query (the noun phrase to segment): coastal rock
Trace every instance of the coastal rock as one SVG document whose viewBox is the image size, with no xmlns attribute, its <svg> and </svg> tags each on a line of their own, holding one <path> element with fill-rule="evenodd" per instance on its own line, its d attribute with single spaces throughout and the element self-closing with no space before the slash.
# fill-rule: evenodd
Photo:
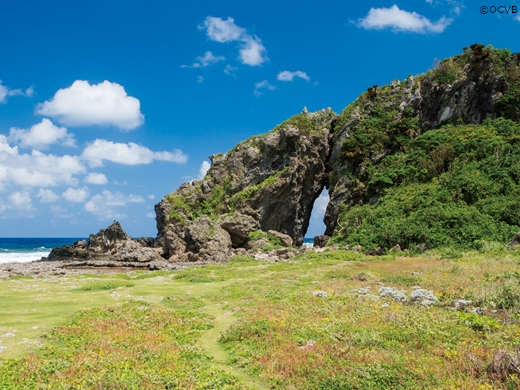
<svg viewBox="0 0 520 390">
<path fill-rule="evenodd" d="M 102 229 L 96 234 L 90 234 L 88 244 L 86 240 L 77 241 L 72 245 L 52 249 L 48 257 L 41 259 L 55 261 L 59 260 L 74 261 L 82 260 L 105 261 L 121 262 L 130 263 L 148 263 L 153 261 L 164 260 L 160 255 L 160 250 L 149 247 L 153 244 L 153 239 L 146 238 L 134 241 L 131 237 L 128 237 L 126 233 L 118 222 L 114 221 L 107 229 Z"/>
<path fill-rule="evenodd" d="M 231 237 L 228 232 L 212 221 L 207 216 L 203 216 L 189 223 L 185 232 L 185 240 L 187 244 L 187 249 L 198 256 L 190 256 L 191 261 L 211 261 L 222 262 L 228 259 L 232 245 Z"/>
<path fill-rule="evenodd" d="M 259 228 L 259 224 L 253 217 L 238 213 L 226 216 L 220 226 L 229 233 L 234 248 L 238 247 L 245 243 L 247 239 L 250 232 Z"/>
<path fill-rule="evenodd" d="M 289 235 L 273 230 L 269 230 L 268 233 L 276 237 L 280 240 L 281 245 L 285 247 L 289 247 L 293 245 L 293 241 L 291 237 Z"/>
<path fill-rule="evenodd" d="M 164 258 L 190 251 L 196 254 L 205 249 L 206 243 L 199 245 L 188 244 L 184 249 L 179 239 L 186 241 L 192 234 L 186 232 L 191 222 L 206 214 L 212 221 L 221 218 L 224 224 L 220 226 L 228 231 L 234 247 L 245 244 L 247 230 L 259 228 L 264 231 L 274 230 L 285 235 L 281 240 L 286 245 L 301 245 L 308 226 L 313 205 L 328 180 L 327 161 L 330 149 L 329 139 L 336 116 L 330 109 L 315 112 L 304 112 L 293 117 L 267 134 L 253 137 L 239 144 L 226 154 L 216 154 L 211 157 L 212 165 L 203 180 L 184 183 L 177 190 L 166 196 L 155 206 L 158 233 L 157 244 L 166 248 Z M 233 213 L 250 217 L 242 223 L 234 220 Z"/>
<path fill-rule="evenodd" d="M 324 235 L 314 236 L 313 247 L 318 248 L 325 247 L 327 243 L 331 238 L 330 236 Z"/>
</svg>

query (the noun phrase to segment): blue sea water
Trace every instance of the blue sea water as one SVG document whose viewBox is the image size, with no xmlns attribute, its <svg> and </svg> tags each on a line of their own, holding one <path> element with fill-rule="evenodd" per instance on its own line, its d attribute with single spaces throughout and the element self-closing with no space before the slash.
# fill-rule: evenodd
<svg viewBox="0 0 520 390">
<path fill-rule="evenodd" d="M 304 238 L 304 245 L 308 247 L 313 247 L 314 238 Z"/>
<path fill-rule="evenodd" d="M 76 241 L 84 238 L 0 238 L 0 263 L 22 262 L 28 262 L 41 259 L 40 258 L 49 254 L 52 248 L 72 244 Z"/>
</svg>

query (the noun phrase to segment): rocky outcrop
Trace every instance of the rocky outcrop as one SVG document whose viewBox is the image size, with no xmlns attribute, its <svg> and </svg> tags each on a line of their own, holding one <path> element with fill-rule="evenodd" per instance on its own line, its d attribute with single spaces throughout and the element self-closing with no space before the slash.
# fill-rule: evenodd
<svg viewBox="0 0 520 390">
<path fill-rule="evenodd" d="M 232 247 L 239 247 L 245 244 L 248 235 L 252 230 L 260 229 L 266 232 L 272 230 L 283 235 L 281 241 L 290 245 L 300 246 L 308 226 L 313 204 L 328 181 L 327 162 L 330 150 L 329 139 L 336 116 L 329 108 L 315 113 L 302 113 L 288 120 L 265 135 L 253 137 L 239 144 L 226 154 L 213 155 L 211 167 L 203 180 L 184 184 L 163 199 L 155 208 L 158 233 L 157 244 L 164 248 L 163 256 L 173 261 L 218 256 L 217 246 L 223 254 Z M 199 239 L 199 234 L 194 234 L 193 229 L 203 229 L 205 238 L 211 231 L 216 239 Z M 230 239 L 225 239 L 221 229 L 228 235 Z"/>
<path fill-rule="evenodd" d="M 520 118 L 520 55 L 473 44 L 460 55 L 440 62 L 434 69 L 420 76 L 395 81 L 384 87 L 372 86 L 337 116 L 330 108 L 311 113 L 305 109 L 266 134 L 252 137 L 238 144 L 230 151 L 213 155 L 211 167 L 203 179 L 185 183 L 162 199 L 155 207 L 158 234 L 155 242 L 151 239 L 132 240 L 115 224 L 86 241 L 80 241 L 71 246 L 53 250 L 49 258 L 112 259 L 123 262 L 150 263 L 159 257 L 168 263 L 187 262 L 226 261 L 232 254 L 242 250 L 261 250 L 272 247 L 268 237 L 275 237 L 279 246 L 301 246 L 308 227 L 314 202 L 325 187 L 330 197 L 324 220 L 327 230 L 316 241 L 316 246 L 323 246 L 334 235 L 340 211 L 356 205 L 375 204 L 382 197 L 384 186 L 373 180 L 374 168 L 387 156 L 405 150 L 407 143 L 428 130 L 449 123 L 477 123 L 500 116 L 515 119 Z M 269 235 L 251 237 L 258 229 Z M 383 252 L 390 248 L 377 248 L 374 253 Z"/>
<path fill-rule="evenodd" d="M 333 134 L 331 157 L 327 164 L 330 170 L 329 189 L 330 200 L 325 215 L 326 235 L 333 236 L 341 206 L 347 208 L 355 205 L 375 203 L 379 197 L 377 185 L 369 189 L 370 167 L 379 163 L 385 156 L 403 150 L 403 144 L 398 141 L 399 137 L 415 138 L 425 131 L 447 123 L 479 124 L 487 118 L 492 119 L 503 116 L 513 119 L 520 117 L 520 96 L 513 95 L 518 90 L 511 87 L 520 80 L 520 55 L 476 44 L 465 50 L 463 54 L 442 61 L 431 71 L 416 77 L 410 76 L 404 81 L 397 80 L 381 88 L 370 88 L 339 115 Z"/>
<path fill-rule="evenodd" d="M 115 222 L 106 229 L 102 229 L 96 234 L 90 234 L 88 243 L 86 240 L 77 241 L 72 245 L 52 249 L 47 259 L 52 261 L 61 260 L 87 260 L 101 262 L 132 263 L 138 264 L 149 263 L 156 261 L 165 261 L 160 255 L 160 250 L 150 247 L 150 242 L 154 243 L 152 238 L 142 238 L 136 241 L 129 237 L 118 222 L 114 221 Z"/>
<path fill-rule="evenodd" d="M 234 248 L 239 247 L 245 243 L 248 237 L 251 232 L 260 228 L 258 222 L 253 217 L 237 213 L 226 216 L 220 226 L 229 234 Z"/>
</svg>

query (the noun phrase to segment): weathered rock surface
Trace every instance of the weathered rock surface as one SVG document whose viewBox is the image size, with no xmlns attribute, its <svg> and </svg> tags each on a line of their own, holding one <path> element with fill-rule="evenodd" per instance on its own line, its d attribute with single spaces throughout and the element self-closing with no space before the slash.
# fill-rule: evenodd
<svg viewBox="0 0 520 390">
<path fill-rule="evenodd" d="M 325 235 L 318 235 L 320 236 L 315 236 L 313 242 L 313 247 L 317 247 L 315 248 L 321 247 L 325 247 L 327 243 L 330 239 L 332 237 Z"/>
<path fill-rule="evenodd" d="M 85 240 L 78 241 L 71 245 L 53 249 L 50 253 L 47 260 L 78 260 L 105 261 L 131 263 L 150 263 L 154 261 L 164 261 L 160 254 L 161 250 L 150 247 L 150 239 L 146 238 L 135 241 L 129 237 L 118 222 L 114 221 L 115 222 L 106 229 L 102 229 L 96 234 L 89 235 L 89 243 Z M 146 246 L 141 243 L 144 242 Z"/>
<path fill-rule="evenodd" d="M 369 194 L 367 190 L 369 179 L 368 171 L 370 165 L 376 164 L 386 156 L 397 152 L 391 144 L 380 139 L 375 139 L 364 157 L 345 152 L 345 141 L 368 126 L 366 121 L 378 116 L 378 110 L 393 114 L 394 129 L 399 129 L 402 135 L 413 138 L 428 130 L 449 122 L 455 123 L 478 124 L 488 118 L 493 119 L 497 118 L 497 101 L 511 88 L 504 69 L 505 65 L 494 59 L 489 50 L 482 45 L 472 45 L 471 50 L 467 49 L 463 54 L 441 62 L 435 72 L 431 71 L 417 78 L 410 76 L 404 82 L 396 81 L 387 86 L 375 90 L 371 88 L 343 111 L 339 116 L 333 133 L 331 156 L 327 164 L 330 170 L 329 189 L 330 198 L 325 215 L 326 235 L 332 236 L 336 227 L 341 205 L 348 207 L 361 204 L 365 204 L 378 199 L 378 194 Z M 512 54 L 508 60 L 508 66 L 514 73 L 519 70 L 520 54 Z M 503 115 L 512 119 L 519 118 L 520 108 L 516 107 L 501 108 Z M 459 71 L 458 60 L 465 65 Z M 418 126 L 409 126 L 412 122 Z"/>
<path fill-rule="evenodd" d="M 232 241 L 233 247 L 236 248 L 244 244 L 248 237 L 251 232 L 259 229 L 259 224 L 253 217 L 246 215 L 238 213 L 234 213 L 225 217 L 223 221 L 220 226 L 229 233 Z"/>
<path fill-rule="evenodd" d="M 215 256 L 217 244 L 224 254 L 228 249 L 228 242 L 218 230 L 223 229 L 229 234 L 233 247 L 245 246 L 250 231 L 260 229 L 266 232 L 272 230 L 283 235 L 279 237 L 283 244 L 300 246 L 308 226 L 313 203 L 327 183 L 328 177 L 326 162 L 330 151 L 329 138 L 336 116 L 329 108 L 315 113 L 303 113 L 292 118 L 265 135 L 253 137 L 239 144 L 226 154 L 218 154 L 211 157 L 212 163 L 211 167 L 203 180 L 184 184 L 163 199 L 155 208 L 158 233 L 157 245 L 164 248 L 164 257 L 171 259 L 186 259 L 185 253 L 191 259 Z M 203 222 L 205 230 L 211 229 L 220 238 L 216 240 L 201 240 L 193 236 L 193 223 L 205 215 L 212 218 Z"/>
</svg>

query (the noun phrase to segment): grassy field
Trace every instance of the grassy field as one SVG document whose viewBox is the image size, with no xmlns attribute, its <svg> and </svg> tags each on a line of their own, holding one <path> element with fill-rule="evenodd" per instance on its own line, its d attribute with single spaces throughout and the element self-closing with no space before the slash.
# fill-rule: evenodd
<svg viewBox="0 0 520 390">
<path fill-rule="evenodd" d="M 302 254 L 288 262 L 268 263 L 238 256 L 225 266 L 194 267 L 183 271 L 121 274 L 89 274 L 43 278 L 13 277 L 0 282 L 0 389 L 394 389 L 514 389 L 520 387 L 518 373 L 520 354 L 516 349 L 520 342 L 520 253 L 489 245 L 480 252 L 430 251 L 420 257 L 402 256 L 371 257 L 344 251 Z"/>
</svg>

